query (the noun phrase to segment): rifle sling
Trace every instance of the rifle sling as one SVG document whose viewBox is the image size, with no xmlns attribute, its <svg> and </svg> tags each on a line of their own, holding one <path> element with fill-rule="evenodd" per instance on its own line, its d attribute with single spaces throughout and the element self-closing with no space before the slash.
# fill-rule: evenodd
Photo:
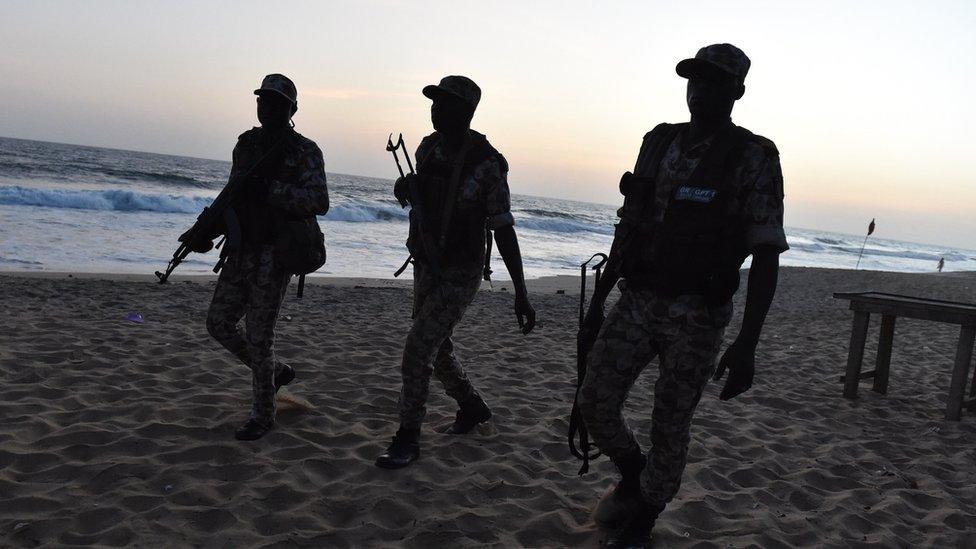
<svg viewBox="0 0 976 549">
<path fill-rule="evenodd" d="M 469 135 L 465 134 L 465 139 L 453 162 L 452 172 L 445 198 L 444 208 L 438 240 L 438 252 L 443 252 L 444 247 L 457 201 L 457 194 L 460 184 L 465 158 L 471 147 L 472 141 Z"/>
<path fill-rule="evenodd" d="M 491 268 L 491 257 L 493 245 L 493 234 L 490 228 L 486 227 L 486 244 L 485 242 L 486 251 L 485 260 L 483 268 L 483 280 L 490 282 L 493 271 Z"/>
<path fill-rule="evenodd" d="M 396 278 L 400 276 L 412 262 L 413 258 L 412 254 L 407 256 L 407 258 L 401 266 L 394 272 L 393 276 Z"/>
</svg>

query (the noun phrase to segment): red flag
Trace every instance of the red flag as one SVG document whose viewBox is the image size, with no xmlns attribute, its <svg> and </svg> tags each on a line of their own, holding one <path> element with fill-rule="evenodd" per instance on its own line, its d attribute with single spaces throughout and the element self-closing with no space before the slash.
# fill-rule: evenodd
<svg viewBox="0 0 976 549">
<path fill-rule="evenodd" d="M 867 235 L 869 236 L 874 232 L 875 228 L 875 219 L 873 218 L 869 225 Z"/>
</svg>

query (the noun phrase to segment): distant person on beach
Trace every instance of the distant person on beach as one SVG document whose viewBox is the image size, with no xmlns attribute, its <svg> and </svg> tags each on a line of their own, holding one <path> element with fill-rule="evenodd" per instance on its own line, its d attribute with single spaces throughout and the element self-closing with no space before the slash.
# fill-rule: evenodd
<svg viewBox="0 0 976 549">
<path fill-rule="evenodd" d="M 234 433 L 238 440 L 256 440 L 268 432 L 275 423 L 275 392 L 295 379 L 293 368 L 275 359 L 273 348 L 276 320 L 291 276 L 281 264 L 280 226 L 295 219 L 325 214 L 330 206 L 322 153 L 314 142 L 297 133 L 291 120 L 298 108 L 296 87 L 291 80 L 281 74 L 271 74 L 264 78 L 260 88 L 254 91 L 257 96 L 257 115 L 261 125 L 241 134 L 234 149 L 231 178 L 254 168 L 225 218 L 224 234 L 229 236 L 221 254 L 226 256 L 208 313 L 207 326 L 209 334 L 251 369 L 253 398 L 250 418 Z M 192 243 L 194 251 L 206 251 L 213 246 L 212 240 Z M 245 331 L 238 325 L 243 316 Z M 230 244 L 232 240 L 240 242 L 236 247 Z"/>
<path fill-rule="evenodd" d="M 425 416 L 431 372 L 439 379 L 446 391 L 458 404 L 456 419 L 445 431 L 453 435 L 465 434 L 491 418 L 491 411 L 482 397 L 467 378 L 456 355 L 451 337 L 454 329 L 479 289 L 483 273 L 488 276 L 486 231 L 494 230 L 495 241 L 513 282 L 515 293 L 514 311 L 524 334 L 528 334 L 535 325 L 535 312 L 529 301 L 524 280 L 522 261 L 510 205 L 506 160 L 483 135 L 470 129 L 470 124 L 481 97 L 481 89 L 471 80 L 462 76 L 447 76 L 437 85 L 426 86 L 422 93 L 432 101 L 431 119 L 435 132 L 423 139 L 416 152 L 417 173 L 397 180 L 394 193 L 412 205 L 408 247 L 414 259 L 414 317 L 405 343 L 401 367 L 402 387 L 399 403 L 399 428 L 386 452 L 376 459 L 376 466 L 391 469 L 405 467 L 419 457 L 420 430 Z"/>
<path fill-rule="evenodd" d="M 709 377 L 730 373 L 719 398 L 729 400 L 749 389 L 753 382 L 755 354 L 762 327 L 776 288 L 780 253 L 788 249 L 783 228 L 783 181 L 777 149 L 773 142 L 734 125 L 730 117 L 735 101 L 742 97 L 750 61 L 740 49 L 726 43 L 703 47 L 694 58 L 679 62 L 675 71 L 688 80 L 686 96 L 691 123 L 660 124 L 644 137 L 633 174 L 627 172 L 620 183 L 624 198 L 606 272 L 596 289 L 580 338 L 589 364 L 579 395 L 579 406 L 592 439 L 619 469 L 622 479 L 598 504 L 593 519 L 610 534 L 607 547 L 642 547 L 649 542 L 655 520 L 678 490 L 686 462 L 692 417 Z M 646 456 L 621 414 L 625 400 L 637 377 L 654 357 L 659 358 L 651 432 L 651 447 Z M 715 370 L 724 330 L 732 315 L 732 299 L 739 285 L 739 267 L 750 253 L 753 257 L 741 330 Z M 604 320 L 603 310 L 608 294 L 619 279 L 621 296 Z"/>
<path fill-rule="evenodd" d="M 945 258 L 941 257 L 938 263 L 937 268 L 938 272 L 942 272 L 945 265 Z"/>
</svg>

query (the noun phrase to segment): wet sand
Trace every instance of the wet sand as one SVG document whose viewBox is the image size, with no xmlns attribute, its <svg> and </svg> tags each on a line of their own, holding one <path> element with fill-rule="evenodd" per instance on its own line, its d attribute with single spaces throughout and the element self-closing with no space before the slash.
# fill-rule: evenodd
<svg viewBox="0 0 976 549">
<path fill-rule="evenodd" d="M 510 289 L 481 292 L 456 333 L 456 343 L 470 377 L 494 407 L 493 429 L 459 439 L 436 432 L 451 422 L 455 409 L 434 380 L 420 462 L 403 471 L 382 471 L 371 464 L 395 430 L 399 357 L 410 314 L 409 281 L 312 279 L 301 302 L 290 288 L 279 327 L 278 353 L 299 371 L 288 393 L 312 403 L 312 412 L 281 405 L 278 428 L 256 444 L 233 441 L 233 432 L 249 410 L 248 372 L 207 336 L 203 323 L 214 279 L 177 277 L 164 287 L 145 276 L 48 274 L 0 274 L 0 547 L 83 545 L 155 547 L 598 547 L 601 537 L 590 520 L 591 507 L 614 479 L 611 463 L 601 457 L 581 479 L 564 439 L 574 386 L 578 279 L 569 277 L 532 281 L 533 300 L 541 319 L 536 332 L 525 338 L 517 333 Z M 786 268 L 758 353 L 757 386 L 730 404 L 718 401 L 719 384 L 710 384 L 696 416 L 688 466 L 681 491 L 655 527 L 656 547 L 818 547 L 823 546 L 976 547 L 976 413 L 964 413 L 962 422 L 946 423 L 943 417 L 958 327 L 908 320 L 897 322 L 889 395 L 874 394 L 865 380 L 857 402 L 840 397 L 851 319 L 845 303 L 830 298 L 833 291 L 875 290 L 976 302 L 976 274 L 925 275 Z M 647 442 L 655 369 L 651 366 L 635 386 L 627 409 L 632 425 Z M 874 323 L 865 355 L 869 370 L 878 338 Z M 744 291 L 739 294 L 736 319 L 725 339 L 736 334 Z M 144 315 L 143 325 L 122 320 L 129 311 Z"/>
</svg>

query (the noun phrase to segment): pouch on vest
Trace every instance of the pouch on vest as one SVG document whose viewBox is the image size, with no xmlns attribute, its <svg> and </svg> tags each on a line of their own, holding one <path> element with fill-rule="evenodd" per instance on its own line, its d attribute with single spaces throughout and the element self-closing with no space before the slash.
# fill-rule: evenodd
<svg viewBox="0 0 976 549">
<path fill-rule="evenodd" d="M 625 198 L 620 217 L 621 221 L 615 225 L 615 240 L 618 244 L 618 249 L 611 251 L 623 258 L 622 273 L 639 271 L 641 267 L 639 258 L 647 257 L 650 251 L 649 246 L 651 242 L 653 212 L 655 189 L 655 181 L 653 177 L 636 175 L 627 171 L 621 178 L 620 189 Z"/>
<path fill-rule="evenodd" d="M 314 272 L 325 264 L 327 254 L 324 242 L 324 236 L 314 215 L 301 218 L 290 218 L 280 215 L 276 217 L 274 251 L 276 260 L 286 272 L 296 275 L 302 275 Z"/>
<path fill-rule="evenodd" d="M 653 285 L 659 293 L 672 296 L 687 294 L 703 295 L 709 303 L 717 305 L 725 302 L 734 294 L 739 282 L 738 265 L 733 266 L 730 250 L 736 237 L 729 229 L 727 190 L 723 186 L 713 187 L 692 187 L 680 184 L 675 190 L 663 220 L 660 224 L 651 251 L 651 262 L 654 266 Z M 686 196 L 690 194 L 706 196 L 708 200 Z"/>
</svg>

